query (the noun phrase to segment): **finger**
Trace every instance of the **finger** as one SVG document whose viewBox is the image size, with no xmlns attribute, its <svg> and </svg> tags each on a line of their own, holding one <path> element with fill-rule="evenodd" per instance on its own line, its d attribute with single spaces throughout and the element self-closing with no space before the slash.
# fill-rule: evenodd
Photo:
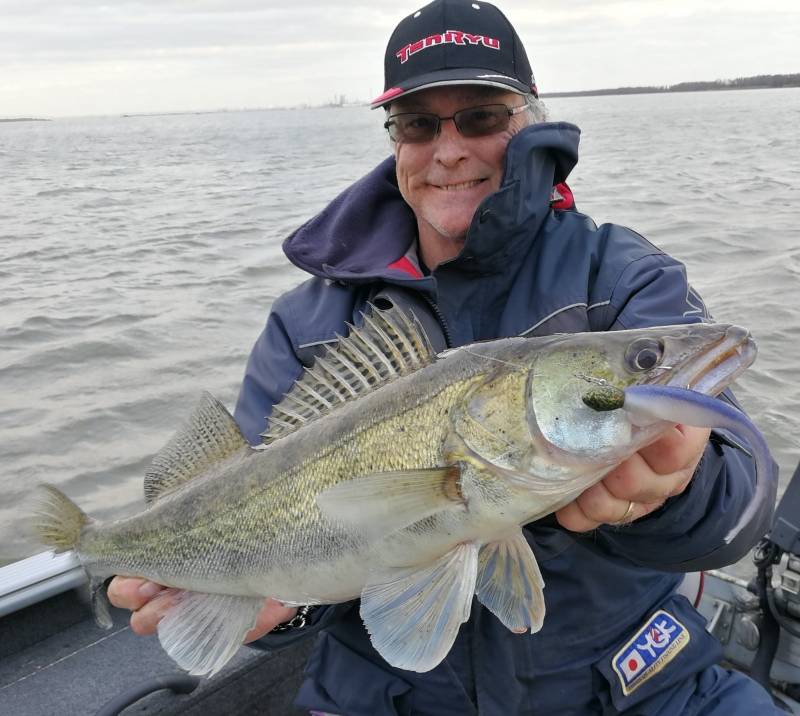
<svg viewBox="0 0 800 716">
<path fill-rule="evenodd" d="M 665 475 L 674 473 L 697 465 L 709 439 L 710 433 L 708 429 L 682 425 L 676 425 L 668 430 L 659 440 L 641 449 L 639 453 L 655 473 Z"/>
<path fill-rule="evenodd" d="M 669 497 L 680 494 L 688 483 L 694 473 L 694 466 L 684 468 L 669 474 L 660 474 L 655 472 L 641 455 L 637 453 L 622 463 L 602 479 L 602 483 L 615 498 L 622 500 L 632 500 L 639 503 L 647 503 L 662 502 Z"/>
<path fill-rule="evenodd" d="M 557 512 L 556 515 L 561 525 L 574 531 L 582 532 L 594 529 L 603 523 L 614 522 L 622 518 L 628 509 L 629 499 L 618 499 L 600 482 L 587 489 L 572 502 Z"/>
<path fill-rule="evenodd" d="M 109 600 L 113 606 L 133 611 L 138 610 L 163 590 L 163 586 L 141 578 L 116 576 L 110 582 L 107 591 Z"/>
<path fill-rule="evenodd" d="M 576 532 L 587 532 L 597 528 L 601 523 L 587 518 L 575 501 L 559 509 L 555 514 L 556 518 L 560 525 L 566 529 Z"/>
<path fill-rule="evenodd" d="M 601 521 L 592 519 L 586 515 L 577 503 L 573 502 L 556 512 L 556 518 L 563 528 L 576 532 L 587 532 L 597 528 L 603 524 L 621 527 L 629 524 L 649 514 L 661 506 L 664 502 L 644 503 L 634 503 L 628 513 L 628 502 L 625 503 L 625 511 L 618 513 L 617 518 L 624 518 L 623 520 L 617 519 L 608 519 Z"/>
<path fill-rule="evenodd" d="M 629 524 L 652 512 L 663 504 L 663 499 L 654 501 L 638 502 L 627 499 L 616 499 L 601 482 L 589 488 L 576 499 L 555 513 L 559 523 L 568 530 L 579 532 L 585 532 L 596 528 L 603 524 L 618 525 Z"/>
<path fill-rule="evenodd" d="M 159 622 L 165 615 L 172 606 L 174 602 L 174 597 L 180 590 L 168 588 L 163 590 L 154 598 L 150 600 L 139 609 L 132 613 L 130 621 L 131 630 L 138 635 L 143 636 L 150 635 L 155 633 Z"/>
<path fill-rule="evenodd" d="M 277 625 L 290 620 L 297 614 L 297 608 L 287 607 L 273 599 L 268 599 L 260 611 L 257 617 L 255 626 L 245 636 L 244 643 L 248 643 L 252 641 L 260 638 L 274 629 Z"/>
</svg>

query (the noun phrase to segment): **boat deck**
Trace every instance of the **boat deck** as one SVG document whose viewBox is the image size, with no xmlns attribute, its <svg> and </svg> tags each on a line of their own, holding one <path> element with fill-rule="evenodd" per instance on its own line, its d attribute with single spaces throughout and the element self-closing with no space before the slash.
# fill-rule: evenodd
<svg viewBox="0 0 800 716">
<path fill-rule="evenodd" d="M 0 712 L 25 716 L 57 714 L 94 714 L 115 698 L 154 678 L 183 673 L 165 653 L 154 636 L 143 638 L 134 634 L 127 625 L 127 612 L 113 609 L 114 627 L 108 632 L 96 626 L 86 602 L 73 590 L 0 618 Z M 178 695 L 165 689 L 146 696 L 123 711 L 127 716 L 135 714 L 182 714 L 210 716 L 226 714 L 269 714 L 273 716 L 293 716 L 307 713 L 293 708 L 291 703 L 302 679 L 303 668 L 313 640 L 309 639 L 275 654 L 243 647 L 232 661 L 212 679 L 202 679 L 192 694 Z"/>
</svg>

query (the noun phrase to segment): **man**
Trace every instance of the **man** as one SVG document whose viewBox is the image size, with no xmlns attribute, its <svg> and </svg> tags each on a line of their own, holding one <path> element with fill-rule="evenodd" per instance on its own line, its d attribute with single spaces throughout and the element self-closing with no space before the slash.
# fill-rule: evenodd
<svg viewBox="0 0 800 716">
<path fill-rule="evenodd" d="M 372 103 L 384 109 L 394 154 L 286 240 L 288 258 L 315 277 L 278 299 L 252 352 L 235 415 L 246 437 L 256 443 L 271 409 L 322 348 L 372 303 L 389 301 L 413 308 L 442 347 L 504 336 L 629 328 L 704 320 L 681 265 L 626 228 L 610 225 L 599 227 L 572 209 L 564 180 L 577 160 L 578 129 L 571 124 L 546 122 L 526 53 L 513 27 L 497 8 L 482 2 L 437 0 L 399 23 L 386 49 L 386 91 Z M 525 529 L 545 578 L 548 615 L 539 634 L 522 636 L 511 633 L 476 601 L 449 656 L 431 672 L 421 674 L 393 669 L 373 650 L 354 603 L 318 608 L 263 638 L 268 649 L 315 633 L 319 635 L 297 703 L 307 709 L 351 716 L 387 714 L 685 714 L 722 715 L 779 713 L 756 683 L 715 666 L 721 650 L 688 600 L 675 594 L 682 572 L 725 565 L 741 557 L 768 527 L 772 504 L 766 504 L 730 546 L 721 540 L 753 496 L 754 470 L 750 459 L 708 431 L 679 425 L 663 438 L 639 452 L 570 504 Z M 108 591 L 114 603 L 134 610 L 130 624 L 137 633 L 153 633 L 166 605 L 155 597 L 160 585 L 116 577 Z M 248 638 L 254 640 L 295 617 L 296 611 L 269 600 Z"/>
</svg>

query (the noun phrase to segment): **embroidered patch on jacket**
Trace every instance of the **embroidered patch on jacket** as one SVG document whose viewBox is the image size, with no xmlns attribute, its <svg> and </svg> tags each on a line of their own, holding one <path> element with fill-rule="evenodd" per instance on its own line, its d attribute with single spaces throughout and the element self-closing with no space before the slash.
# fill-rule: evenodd
<svg viewBox="0 0 800 716">
<path fill-rule="evenodd" d="M 628 695 L 664 668 L 690 642 L 690 634 L 684 625 L 665 611 L 659 609 L 622 649 L 612 659 L 612 665 L 619 678 L 623 693 Z"/>
</svg>

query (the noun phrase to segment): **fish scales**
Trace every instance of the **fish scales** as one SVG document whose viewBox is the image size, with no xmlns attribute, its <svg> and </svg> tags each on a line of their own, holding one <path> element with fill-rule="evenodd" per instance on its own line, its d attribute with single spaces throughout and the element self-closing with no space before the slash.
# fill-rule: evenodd
<svg viewBox="0 0 800 716">
<path fill-rule="evenodd" d="M 230 593 L 230 579 L 258 570 L 268 584 L 273 570 L 312 568 L 314 564 L 326 563 L 326 572 L 337 571 L 327 563 L 348 550 L 351 564 L 368 548 L 363 540 L 355 539 L 323 517 L 316 503 L 316 495 L 339 482 L 371 473 L 441 465 L 442 447 L 449 426 L 446 415 L 474 381 L 480 380 L 494 366 L 467 354 L 464 361 L 429 365 L 429 390 L 409 392 L 403 378 L 364 398 L 356 411 L 347 405 L 310 427 L 319 429 L 291 434 L 281 440 L 282 450 L 255 451 L 226 469 L 154 504 L 147 514 L 103 526 L 103 534 L 93 539 L 87 529 L 86 554 L 114 554 L 114 560 L 96 560 L 98 570 L 106 563 L 113 573 L 137 574 L 157 572 L 162 581 L 187 583 L 191 588 Z M 240 586 L 236 594 L 257 594 L 262 585 Z M 312 453 L 298 462 L 294 456 Z M 219 581 L 221 574 L 228 578 L 223 586 Z M 453 372 L 462 379 L 451 383 Z M 111 540 L 104 551 L 101 541 Z"/>
</svg>

